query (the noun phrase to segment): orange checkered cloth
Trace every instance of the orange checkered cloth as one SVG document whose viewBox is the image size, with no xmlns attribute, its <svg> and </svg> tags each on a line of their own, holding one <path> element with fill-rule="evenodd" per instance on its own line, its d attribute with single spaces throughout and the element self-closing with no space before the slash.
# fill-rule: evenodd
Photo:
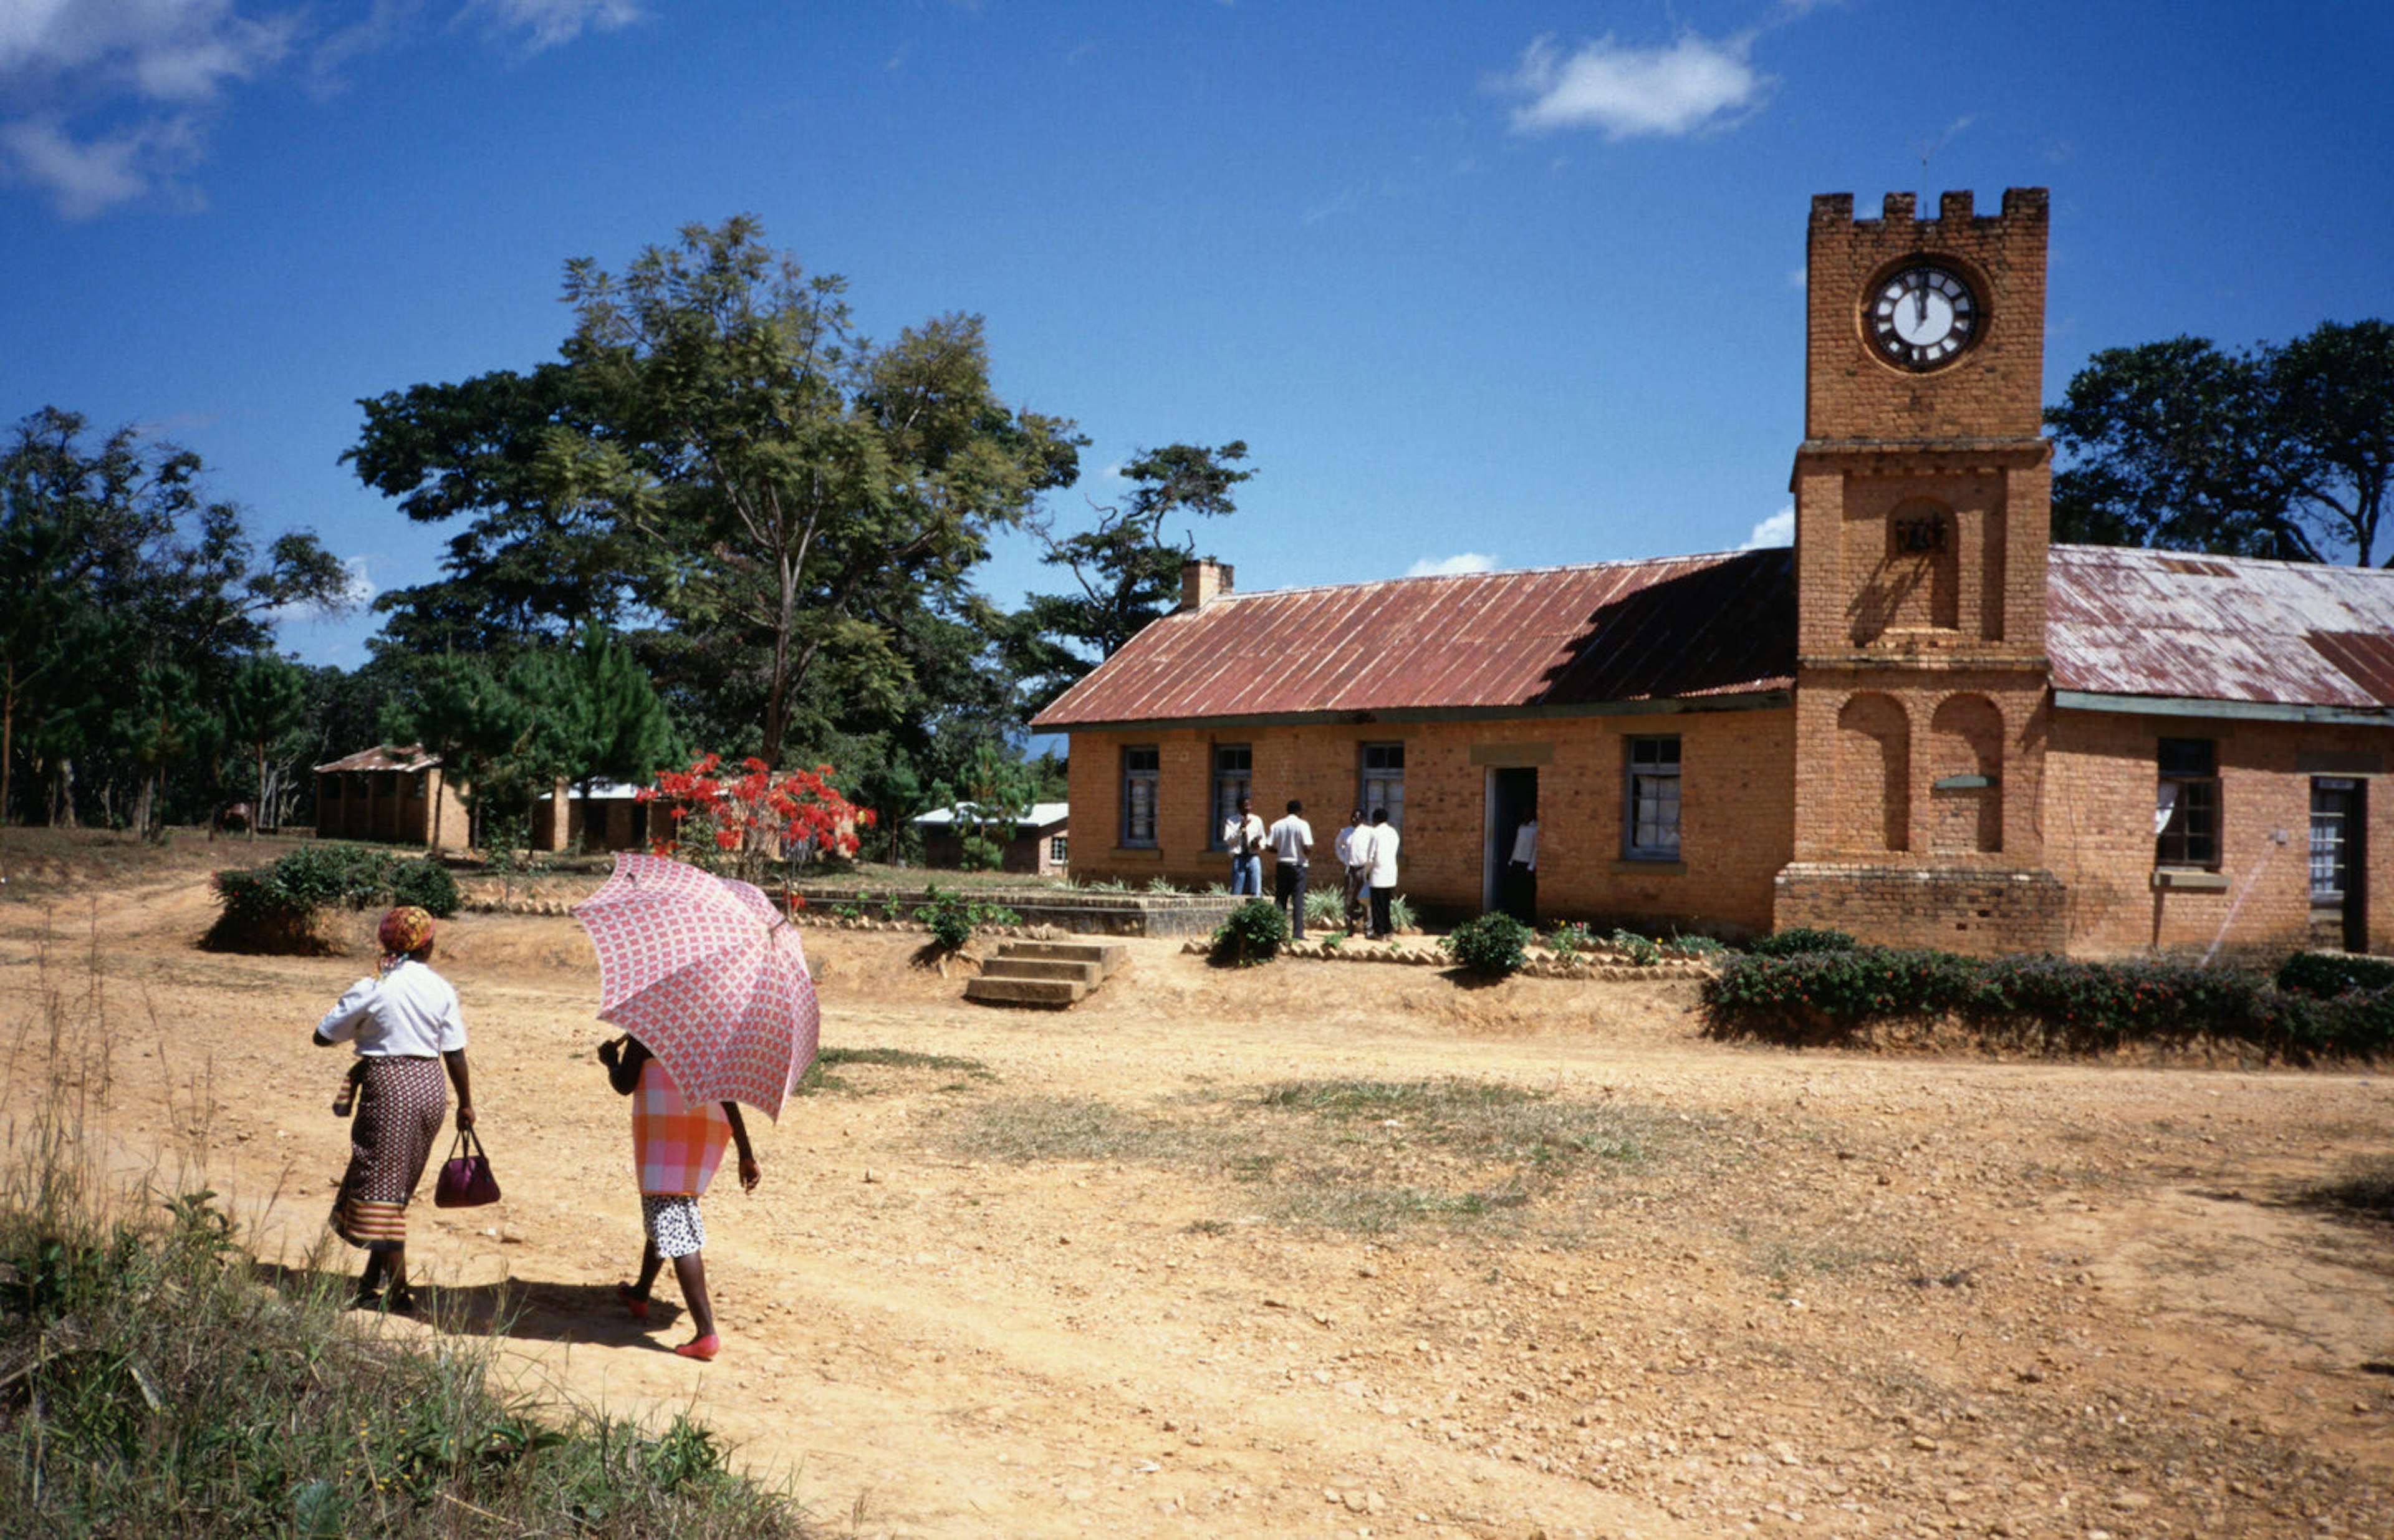
<svg viewBox="0 0 2394 1540">
<path fill-rule="evenodd" d="M 689 1105 L 661 1062 L 652 1057 L 643 1065 L 639 1083 L 630 1099 L 635 1154 L 643 1196 L 700 1196 L 705 1191 L 730 1140 L 730 1125 L 719 1104 L 711 1101 L 695 1110 Z"/>
</svg>

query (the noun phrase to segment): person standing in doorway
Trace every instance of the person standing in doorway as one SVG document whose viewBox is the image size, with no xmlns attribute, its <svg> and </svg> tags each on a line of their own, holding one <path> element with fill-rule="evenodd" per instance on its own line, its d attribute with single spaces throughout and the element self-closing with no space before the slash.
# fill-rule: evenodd
<svg viewBox="0 0 2394 1540">
<path fill-rule="evenodd" d="M 1308 862 L 1313 841 L 1309 824 L 1302 816 L 1302 801 L 1293 798 L 1286 803 L 1285 816 L 1272 824 L 1267 835 L 1275 857 L 1275 903 L 1287 915 L 1294 941 L 1305 938 L 1305 914 L 1308 880 Z"/>
<path fill-rule="evenodd" d="M 1526 809 L 1515 835 L 1510 858 L 1506 869 L 1502 910 L 1525 923 L 1535 925 L 1535 881 L 1538 824 L 1533 803 Z"/>
<path fill-rule="evenodd" d="M 1373 809 L 1370 840 L 1370 934 L 1373 939 L 1385 939 L 1394 932 L 1389 911 L 1396 888 L 1401 837 L 1398 830 L 1388 823 L 1385 807 Z"/>
<path fill-rule="evenodd" d="M 1237 797 L 1235 816 L 1224 822 L 1221 837 L 1231 857 L 1230 890 L 1232 895 L 1260 896 L 1261 852 L 1268 835 L 1261 818 L 1252 811 L 1251 797 L 1243 793 Z"/>
<path fill-rule="evenodd" d="M 1350 936 L 1364 926 L 1369 884 L 1371 831 L 1364 810 L 1360 807 L 1351 810 L 1349 823 L 1339 831 L 1334 843 L 1334 852 L 1343 870 L 1343 910 L 1347 933 Z"/>
</svg>

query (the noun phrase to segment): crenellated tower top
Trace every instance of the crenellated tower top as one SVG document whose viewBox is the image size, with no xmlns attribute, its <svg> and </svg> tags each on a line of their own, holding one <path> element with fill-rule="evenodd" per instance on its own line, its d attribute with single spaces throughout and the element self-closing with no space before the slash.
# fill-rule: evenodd
<svg viewBox="0 0 2394 1540">
<path fill-rule="evenodd" d="M 2040 436 L 2048 193 L 2042 188 L 2007 189 L 1998 216 L 1978 216 L 1970 191 L 1943 192 L 1934 218 L 1918 218 L 1913 193 L 1888 192 L 1877 218 L 1855 218 L 1851 193 L 1821 194 L 1812 199 L 1808 250 L 1807 443 L 2017 441 Z"/>
</svg>

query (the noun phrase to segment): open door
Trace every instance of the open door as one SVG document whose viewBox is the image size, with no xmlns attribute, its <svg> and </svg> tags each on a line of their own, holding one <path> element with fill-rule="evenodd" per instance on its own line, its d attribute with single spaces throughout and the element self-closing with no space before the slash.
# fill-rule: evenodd
<svg viewBox="0 0 2394 1540">
<path fill-rule="evenodd" d="M 1528 924 L 1536 923 L 1536 831 L 1539 771 L 1533 767 L 1490 768 L 1487 772 L 1482 910 L 1507 913 Z"/>
</svg>

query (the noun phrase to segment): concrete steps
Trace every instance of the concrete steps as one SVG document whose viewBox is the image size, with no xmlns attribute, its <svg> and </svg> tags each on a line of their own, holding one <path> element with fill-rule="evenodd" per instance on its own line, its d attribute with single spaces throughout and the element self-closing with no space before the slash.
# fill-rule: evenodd
<svg viewBox="0 0 2394 1540">
<path fill-rule="evenodd" d="M 1077 941 L 1011 941 L 983 965 L 980 975 L 967 982 L 964 995 L 967 1000 L 989 1005 L 1052 1008 L 1068 1008 L 1093 992 L 1125 957 L 1128 949 L 1117 943 Z"/>
</svg>

